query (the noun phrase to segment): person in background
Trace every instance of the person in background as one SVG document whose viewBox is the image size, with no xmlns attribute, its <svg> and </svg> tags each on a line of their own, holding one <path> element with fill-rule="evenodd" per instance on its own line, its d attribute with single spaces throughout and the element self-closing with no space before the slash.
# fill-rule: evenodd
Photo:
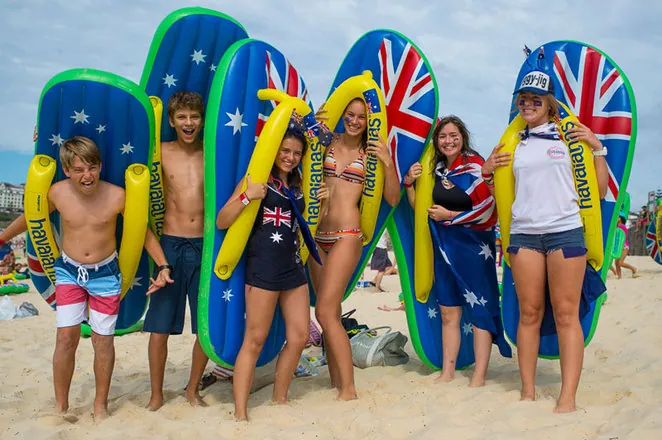
<svg viewBox="0 0 662 440">
<path fill-rule="evenodd" d="M 380 286 L 384 275 L 390 275 L 398 273 L 397 269 L 391 261 L 388 255 L 389 239 L 388 232 L 385 230 L 379 240 L 373 252 L 370 264 L 370 269 L 377 272 L 375 278 L 369 283 L 379 292 L 385 292 L 385 290 Z"/>
<path fill-rule="evenodd" d="M 632 273 L 632 278 L 637 278 L 640 276 L 637 272 L 637 268 L 629 264 L 624 262 L 629 253 L 629 238 L 628 231 L 626 225 L 626 218 L 622 213 L 619 215 L 617 227 L 622 230 L 625 235 L 625 240 L 621 256 L 617 259 L 614 260 L 614 265 L 609 269 L 617 276 L 618 280 L 622 278 L 622 267 L 629 269 Z"/>
</svg>

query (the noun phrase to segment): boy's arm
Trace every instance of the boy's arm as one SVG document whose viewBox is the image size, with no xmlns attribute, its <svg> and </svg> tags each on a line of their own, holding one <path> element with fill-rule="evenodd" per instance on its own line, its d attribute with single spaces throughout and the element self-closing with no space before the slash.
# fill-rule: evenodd
<svg viewBox="0 0 662 440">
<path fill-rule="evenodd" d="M 27 231 L 27 222 L 24 214 L 20 214 L 0 235 L 0 246 L 1 248 L 4 244 L 20 234 Z M 51 213 L 56 209 L 54 204 L 51 199 L 51 192 L 49 189 L 48 196 L 49 213 Z"/>
<path fill-rule="evenodd" d="M 18 235 L 25 232 L 27 229 L 27 225 L 25 217 L 26 215 L 22 214 L 14 220 L 0 235 L 0 247 Z"/>
<path fill-rule="evenodd" d="M 154 234 L 151 229 L 148 228 L 146 234 L 144 246 L 151 258 L 160 269 L 157 273 L 156 279 L 150 278 L 151 283 L 146 294 L 148 296 L 164 286 L 168 283 L 174 283 L 170 276 L 171 270 L 161 246 L 157 238 Z"/>
</svg>

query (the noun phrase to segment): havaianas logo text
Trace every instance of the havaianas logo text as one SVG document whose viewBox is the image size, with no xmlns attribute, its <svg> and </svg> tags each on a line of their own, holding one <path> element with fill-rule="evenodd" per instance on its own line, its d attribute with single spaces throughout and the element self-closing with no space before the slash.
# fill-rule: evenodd
<svg viewBox="0 0 662 440">
<path fill-rule="evenodd" d="M 29 227 L 32 237 L 34 246 L 43 269 L 51 282 L 51 283 L 55 284 L 55 274 L 53 267 L 56 259 L 53 247 L 50 245 L 47 232 L 44 227 L 44 223 L 46 222 L 46 218 L 29 220 Z M 36 203 L 40 203 L 39 197 Z"/>
<path fill-rule="evenodd" d="M 155 232 L 159 237 L 161 234 L 163 229 L 165 213 L 165 204 L 163 190 L 163 186 L 161 180 L 160 162 L 153 162 L 151 167 L 150 186 L 150 214 Z"/>
<path fill-rule="evenodd" d="M 378 164 L 378 160 L 376 156 L 371 154 L 372 155 L 367 155 L 366 162 L 366 178 L 364 188 L 363 195 L 367 197 L 374 197 L 376 173 Z M 379 134 L 382 122 L 381 119 L 376 118 L 369 121 L 368 136 L 368 142 L 379 142 Z"/>
<path fill-rule="evenodd" d="M 584 146 L 576 140 L 572 140 L 567 137 L 567 131 L 577 125 L 573 122 L 569 121 L 563 125 L 563 132 L 564 140 L 568 146 L 568 147 L 573 165 L 573 171 L 577 185 L 577 193 L 579 198 L 578 202 L 580 209 L 588 209 L 592 207 L 591 198 L 591 191 L 587 176 Z"/>
<path fill-rule="evenodd" d="M 320 202 L 317 196 L 317 192 L 320 187 L 323 180 L 322 171 L 322 142 L 317 138 L 313 138 L 306 136 L 308 146 L 311 150 L 311 159 L 312 163 L 310 177 L 309 202 L 307 208 L 308 218 L 307 223 L 310 225 L 318 224 L 320 212 Z"/>
</svg>

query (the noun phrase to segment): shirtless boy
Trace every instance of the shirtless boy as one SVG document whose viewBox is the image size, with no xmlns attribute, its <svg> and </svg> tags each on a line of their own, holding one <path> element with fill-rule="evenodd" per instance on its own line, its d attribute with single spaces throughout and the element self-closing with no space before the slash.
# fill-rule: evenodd
<svg viewBox="0 0 662 440">
<path fill-rule="evenodd" d="M 52 185 L 48 193 L 49 211 L 58 210 L 62 223 L 62 238 L 61 255 L 54 265 L 56 277 L 56 317 L 57 329 L 56 344 L 53 359 L 53 370 L 56 406 L 57 412 L 66 413 L 69 406 L 68 397 L 75 364 L 75 355 L 80 338 L 80 325 L 86 317 L 89 304 L 89 323 L 92 329 L 92 344 L 95 352 L 94 367 L 96 390 L 94 405 L 94 414 L 96 421 L 108 417 L 107 402 L 115 356 L 113 336 L 120 306 L 121 278 L 117 259 L 116 226 L 117 216 L 123 213 L 125 204 L 125 192 L 122 188 L 100 180 L 101 156 L 96 144 L 88 138 L 78 136 L 64 142 L 60 148 L 60 159 L 67 179 Z M 167 261 L 155 236 L 148 229 L 144 246 L 157 265 L 167 267 Z M 0 236 L 0 245 L 27 230 L 25 217 L 21 214 Z M 170 281 L 168 268 L 161 270 L 147 291 L 148 296 Z"/>
<path fill-rule="evenodd" d="M 173 142 L 165 142 L 161 144 L 162 167 L 164 180 L 166 209 L 161 244 L 170 264 L 174 267 L 172 275 L 175 282 L 166 286 L 159 294 L 152 296 L 144 325 L 144 331 L 151 333 L 148 347 L 151 387 L 151 397 L 147 408 L 153 411 L 157 410 L 164 404 L 163 385 L 169 335 L 177 335 L 183 332 L 187 295 L 190 309 L 192 333 L 197 334 L 197 310 L 203 236 L 203 145 L 200 135 L 202 129 L 204 104 L 201 96 L 192 92 L 180 91 L 172 95 L 167 106 L 169 122 L 176 132 L 177 140 Z M 198 393 L 198 384 L 204 372 L 208 359 L 196 337 L 192 353 L 192 365 L 186 393 L 187 399 L 192 406 L 207 406 Z"/>
</svg>

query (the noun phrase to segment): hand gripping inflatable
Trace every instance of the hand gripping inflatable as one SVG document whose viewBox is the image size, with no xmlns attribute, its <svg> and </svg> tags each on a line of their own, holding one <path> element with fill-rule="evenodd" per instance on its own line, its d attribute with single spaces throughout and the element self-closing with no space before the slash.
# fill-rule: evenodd
<svg viewBox="0 0 662 440">
<path fill-rule="evenodd" d="M 312 112 L 311 108 L 302 100 L 295 98 L 288 99 L 285 93 L 278 94 L 268 90 L 260 90 L 257 95 L 259 99 L 264 101 L 282 99 L 270 115 L 263 128 L 252 155 L 246 172 L 254 183 L 267 183 L 272 168 L 283 137 L 289 125 L 292 114 L 297 109 L 303 117 Z M 229 227 L 215 263 L 214 270 L 218 277 L 225 280 L 231 276 L 244 250 L 257 216 L 260 205 L 260 200 L 253 200 L 243 210 L 233 224 Z M 242 192 L 246 190 L 246 179 L 243 179 Z"/>
<path fill-rule="evenodd" d="M 360 75 L 347 79 L 336 88 L 326 102 L 324 106 L 327 112 L 330 127 L 333 131 L 340 122 L 343 112 L 352 99 L 360 98 L 365 102 L 368 115 L 367 132 L 368 141 L 378 141 L 380 136 L 386 142 L 388 138 L 388 131 L 386 107 L 381 89 L 373 79 L 371 72 L 366 70 Z M 360 223 L 364 245 L 372 241 L 382 199 L 384 180 L 384 173 L 382 164 L 374 154 L 368 154 L 366 161 L 366 178 L 360 203 L 361 218 Z"/>
<path fill-rule="evenodd" d="M 65 139 L 78 135 L 93 139 L 101 154 L 102 164 L 100 179 L 126 189 L 125 209 L 116 234 L 120 255 L 119 263 L 123 278 L 121 303 L 115 334 L 119 335 L 139 329 L 147 303 L 146 291 L 149 283 L 149 259 L 143 248 L 148 218 L 149 180 L 149 166 L 154 138 L 154 120 L 153 109 L 148 97 L 137 85 L 116 75 L 89 69 L 75 69 L 58 74 L 45 85 L 40 101 L 38 119 L 39 138 L 35 146 L 35 157 L 31 164 L 26 184 L 25 211 L 30 239 L 26 245 L 33 281 L 37 289 L 48 303 L 55 307 L 53 263 L 58 256 L 58 235 L 60 231 L 59 213 L 55 211 L 49 215 L 48 192 L 52 184 L 66 178 L 59 163 L 59 147 Z M 89 327 L 83 325 L 83 334 L 89 333 Z"/>
<path fill-rule="evenodd" d="M 426 148 L 421 159 L 422 173 L 417 180 L 415 189 L 414 228 L 414 283 L 416 300 L 423 303 L 427 302 L 433 284 L 434 274 L 434 263 L 433 246 L 430 231 L 428 210 L 433 204 L 432 196 L 434 185 L 434 161 L 435 155 L 434 146 L 431 141 Z"/>
<path fill-rule="evenodd" d="M 597 179 L 591 150 L 585 142 L 577 142 L 569 139 L 566 131 L 575 126 L 577 119 L 563 103 L 559 102 L 561 119 L 557 123 L 561 137 L 568 147 L 572 165 L 574 182 L 578 195 L 578 202 L 588 251 L 587 256 L 588 261 L 599 272 L 604 259 L 602 233 L 602 226 Z M 495 196 L 499 218 L 502 243 L 502 249 L 508 249 L 510 237 L 511 210 L 515 195 L 515 184 L 513 170 L 513 160 L 506 166 L 495 169 Z M 499 142 L 504 144 L 500 151 L 510 153 L 514 158 L 514 151 L 520 140 L 519 132 L 525 129 L 526 123 L 518 114 L 515 119 L 511 122 Z M 506 263 L 510 266 L 509 254 L 505 251 L 504 256 Z"/>
</svg>

